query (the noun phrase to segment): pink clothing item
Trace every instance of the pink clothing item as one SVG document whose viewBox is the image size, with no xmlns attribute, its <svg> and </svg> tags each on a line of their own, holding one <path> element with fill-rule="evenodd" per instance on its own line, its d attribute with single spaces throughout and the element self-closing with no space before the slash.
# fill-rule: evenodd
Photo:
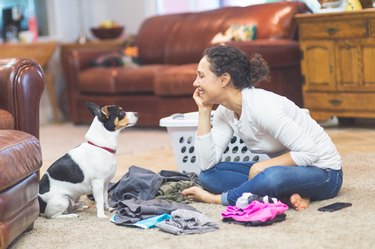
<svg viewBox="0 0 375 249">
<path fill-rule="evenodd" d="M 231 218 L 236 221 L 243 222 L 247 222 L 258 221 L 265 222 L 273 219 L 278 215 L 283 214 L 288 208 L 288 206 L 280 201 L 278 201 L 275 203 L 263 203 L 256 200 L 253 201 L 243 209 L 235 206 L 227 206 L 225 210 L 221 214 L 223 218 Z"/>
</svg>

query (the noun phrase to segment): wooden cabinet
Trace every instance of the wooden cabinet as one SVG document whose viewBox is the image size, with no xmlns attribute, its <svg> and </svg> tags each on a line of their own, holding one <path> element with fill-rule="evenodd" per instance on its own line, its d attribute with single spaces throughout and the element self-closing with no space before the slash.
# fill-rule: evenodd
<svg viewBox="0 0 375 249">
<path fill-rule="evenodd" d="M 296 16 L 299 25 L 300 47 L 302 51 L 301 68 L 304 79 L 303 91 L 304 107 L 309 109 L 312 116 L 318 120 L 324 120 L 334 115 L 341 117 L 375 117 L 375 10 L 369 9 L 364 11 L 318 14 L 302 14 Z"/>
</svg>

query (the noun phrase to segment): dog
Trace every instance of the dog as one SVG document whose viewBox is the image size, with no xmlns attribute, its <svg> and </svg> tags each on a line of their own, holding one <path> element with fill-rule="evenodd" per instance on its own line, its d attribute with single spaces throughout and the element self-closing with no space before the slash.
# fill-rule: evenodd
<svg viewBox="0 0 375 249">
<path fill-rule="evenodd" d="M 138 114 L 135 112 L 126 112 L 120 107 L 112 105 L 99 106 L 93 103 L 85 103 L 94 118 L 85 136 L 86 141 L 68 152 L 52 164 L 47 170 L 40 181 L 38 198 L 40 207 L 40 215 L 49 218 L 60 218 L 79 217 L 74 211 L 83 207 L 77 203 L 82 195 L 93 195 L 96 205 L 97 217 L 102 218 L 106 218 L 105 210 L 109 210 L 108 199 L 108 184 L 115 174 L 117 166 L 115 154 L 118 142 L 118 138 L 121 130 L 128 127 L 135 125 L 138 119 Z"/>
</svg>

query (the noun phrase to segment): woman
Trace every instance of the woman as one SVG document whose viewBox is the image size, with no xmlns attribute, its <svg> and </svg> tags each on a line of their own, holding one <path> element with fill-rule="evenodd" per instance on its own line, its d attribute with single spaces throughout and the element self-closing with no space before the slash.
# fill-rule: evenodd
<svg viewBox="0 0 375 249">
<path fill-rule="evenodd" d="M 286 98 L 265 90 L 254 88 L 255 84 L 267 78 L 269 71 L 267 65 L 261 56 L 257 54 L 250 60 L 246 53 L 234 47 L 224 46 L 215 46 L 205 50 L 197 70 L 197 77 L 193 84 L 196 88 L 193 97 L 198 107 L 199 116 L 196 141 L 196 150 L 197 162 L 202 170 L 199 177 L 204 189 L 196 187 L 186 189 L 180 193 L 196 201 L 229 205 L 235 205 L 236 201 L 243 193 L 248 192 L 262 196 L 266 195 L 282 199 L 289 198 L 291 205 L 297 210 L 302 210 L 308 207 L 311 201 L 331 198 L 336 196 L 342 185 L 341 159 L 332 141 L 320 125 L 291 101 Z M 233 134 L 241 138 L 250 151 L 268 154 L 271 159 L 258 162 L 220 162 L 221 157 Z M 211 129 L 210 114 L 215 104 L 219 104 L 214 116 Z"/>
</svg>

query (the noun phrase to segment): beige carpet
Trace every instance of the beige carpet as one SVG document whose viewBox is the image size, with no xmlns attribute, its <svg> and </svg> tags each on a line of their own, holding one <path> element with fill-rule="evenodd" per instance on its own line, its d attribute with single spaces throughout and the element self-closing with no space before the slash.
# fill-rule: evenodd
<svg viewBox="0 0 375 249">
<path fill-rule="evenodd" d="M 198 235 L 174 236 L 155 229 L 143 230 L 113 225 L 109 220 L 96 218 L 95 209 L 92 202 L 88 202 L 90 209 L 80 213 L 80 218 L 67 220 L 50 220 L 43 218 L 37 218 L 33 231 L 23 234 L 10 248 L 51 248 L 55 249 L 70 248 L 166 248 L 198 248 L 315 248 L 375 248 L 375 147 L 375 131 L 372 126 L 364 128 L 331 128 L 327 129 L 342 155 L 344 163 L 344 184 L 341 192 L 335 199 L 312 203 L 310 209 L 300 212 L 288 209 L 286 221 L 266 227 L 243 227 L 239 225 L 224 224 L 221 220 L 220 212 L 224 209 L 222 206 L 197 203 L 191 204 L 218 223 L 220 227 L 219 231 Z M 134 128 L 121 133 L 120 144 L 118 153 L 119 165 L 116 180 L 125 173 L 130 165 L 137 165 L 149 168 L 157 172 L 161 169 L 176 169 L 176 164 L 174 160 L 168 135 L 164 129 L 151 130 Z M 83 141 L 83 135 L 86 131 L 86 126 L 73 126 L 69 124 L 42 126 L 41 135 L 44 163 L 42 171 L 52 162 L 71 148 Z M 332 213 L 317 212 L 317 208 L 336 201 L 352 202 L 354 206 Z"/>
</svg>

